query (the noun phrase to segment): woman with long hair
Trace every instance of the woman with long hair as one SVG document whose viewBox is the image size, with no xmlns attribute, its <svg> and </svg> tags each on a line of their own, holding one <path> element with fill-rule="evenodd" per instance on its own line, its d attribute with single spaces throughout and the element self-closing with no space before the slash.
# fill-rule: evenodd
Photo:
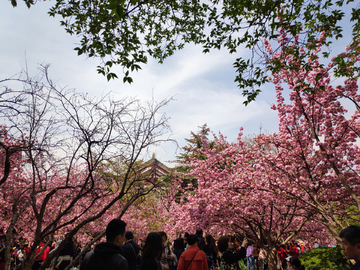
<svg viewBox="0 0 360 270">
<path fill-rule="evenodd" d="M 183 252 L 184 252 L 185 248 L 185 243 L 183 238 L 177 238 L 174 242 L 174 247 L 173 245 L 174 252 L 177 257 L 178 261 L 180 257 Z"/>
<path fill-rule="evenodd" d="M 215 269 L 215 265 L 216 265 L 218 251 L 216 246 L 214 238 L 209 234 L 208 233 L 205 237 L 205 244 L 203 247 L 203 251 L 205 252 L 207 259 L 209 269 Z"/>
<path fill-rule="evenodd" d="M 162 239 L 163 250 L 162 251 L 162 256 L 160 260 L 161 263 L 164 269 L 168 268 L 169 269 L 176 269 L 175 266 L 177 259 L 176 255 L 171 251 L 170 247 L 167 242 L 168 238 L 166 233 L 162 231 L 160 231 L 159 234 L 161 235 Z"/>
<path fill-rule="evenodd" d="M 163 247 L 162 246 L 162 236 L 157 232 L 152 232 L 147 236 L 143 251 L 142 261 L 139 270 L 165 270 L 161 264 L 160 261 L 162 254 Z"/>
<path fill-rule="evenodd" d="M 246 251 L 245 247 L 246 247 L 248 242 L 246 238 L 245 237 L 240 248 L 238 252 L 236 252 L 236 253 L 231 250 L 232 246 L 230 242 L 230 238 L 226 236 L 222 236 L 218 241 L 218 248 L 221 253 L 222 253 L 220 259 L 222 266 L 224 270 L 238 270 L 239 268 L 238 261 L 246 258 Z"/>
</svg>

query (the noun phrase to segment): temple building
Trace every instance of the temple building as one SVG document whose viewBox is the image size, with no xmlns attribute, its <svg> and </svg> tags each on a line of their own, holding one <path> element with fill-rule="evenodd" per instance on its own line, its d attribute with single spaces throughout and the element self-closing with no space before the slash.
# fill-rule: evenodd
<svg viewBox="0 0 360 270">
<path fill-rule="evenodd" d="M 157 182 L 160 177 L 168 175 L 171 171 L 171 169 L 158 160 L 156 159 L 155 154 L 154 152 L 153 155 L 151 159 L 147 161 L 142 164 L 141 174 L 146 175 L 150 182 L 155 183 Z"/>
</svg>

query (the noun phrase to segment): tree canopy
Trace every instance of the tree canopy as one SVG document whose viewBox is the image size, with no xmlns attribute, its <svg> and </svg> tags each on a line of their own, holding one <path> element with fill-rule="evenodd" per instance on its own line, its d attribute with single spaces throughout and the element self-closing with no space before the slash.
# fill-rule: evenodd
<svg viewBox="0 0 360 270">
<path fill-rule="evenodd" d="M 46 258 L 40 269 L 45 269 L 74 234 L 82 244 L 100 239 L 103 234 L 99 234 L 98 238 L 90 240 L 94 232 L 103 231 L 103 225 L 114 218 L 121 218 L 128 209 L 136 200 L 152 191 L 158 184 L 151 182 L 148 174 L 139 173 L 140 158 L 150 146 L 169 140 L 161 138 L 169 129 L 167 117 L 159 111 L 170 101 L 166 100 L 160 102 L 150 101 L 144 106 L 139 100 L 127 98 L 116 100 L 109 96 L 91 98 L 53 83 L 48 74 L 48 65 L 41 65 L 39 74 L 31 77 L 25 69 L 16 77 L 0 80 L 0 117 L 6 125 L 0 125 L 0 202 L 3 210 L 0 215 L 0 229 L 5 233 L 6 243 L 10 243 L 12 238 L 18 233 L 32 244 L 26 258 L 22 264 L 22 269 L 30 269 L 38 255 L 35 250 L 42 241 L 48 246 L 54 237 L 61 237 L 67 234 L 57 250 Z M 5 252 L 6 269 L 10 269 L 11 245 L 7 244 Z M 112 167 L 110 162 L 119 160 L 118 164 Z M 91 242 L 81 251 L 85 253 Z M 74 262 L 78 261 L 83 254 L 79 254 Z"/>
<path fill-rule="evenodd" d="M 188 229 L 196 227 L 212 232 L 235 232 L 242 233 L 259 244 L 263 249 L 269 263 L 269 269 L 276 269 L 277 251 L 279 247 L 297 236 L 304 240 L 315 238 L 342 243 L 338 231 L 356 222 L 360 211 L 359 173 L 360 165 L 358 140 L 360 132 L 360 119 L 357 66 L 360 60 L 360 39 L 354 40 L 339 57 L 334 57 L 329 65 L 325 66 L 319 61 L 322 49 L 326 43 L 326 31 L 322 31 L 319 36 L 304 46 L 296 36 L 293 41 L 285 28 L 281 28 L 278 40 L 279 50 L 274 50 L 268 41 L 264 42 L 268 54 L 267 61 L 272 73 L 270 79 L 275 87 L 277 102 L 270 107 L 278 112 L 279 122 L 279 131 L 269 135 L 260 134 L 250 144 L 243 140 L 241 131 L 236 143 L 228 143 L 224 135 L 214 136 L 215 149 L 204 143 L 202 147 L 192 148 L 201 155 L 184 156 L 184 162 L 190 165 L 186 177 L 197 178 L 197 187 L 192 190 L 186 186 L 182 191 L 183 197 L 187 199 L 174 203 L 170 221 L 174 223 L 174 228 L 183 228 Z M 340 60 L 351 59 L 352 65 L 347 68 L 348 77 L 343 83 L 336 86 L 331 85 L 331 72 L 336 73 Z M 356 106 L 351 110 L 347 110 L 341 102 L 346 98 Z M 181 177 L 174 179 L 174 187 L 179 189 Z"/>
<path fill-rule="evenodd" d="M 235 79 L 247 100 L 245 104 L 255 99 L 260 92 L 261 85 L 267 82 L 267 65 L 263 58 L 264 45 L 263 40 L 273 40 L 277 38 L 280 27 L 287 25 L 287 31 L 293 38 L 298 34 L 303 44 L 310 42 L 322 31 L 326 31 L 326 37 L 335 40 L 343 40 L 341 24 L 345 18 L 350 18 L 349 26 L 352 30 L 353 41 L 359 36 L 360 24 L 360 8 L 351 0 L 329 0 L 325 1 L 309 0 L 263 0 L 251 1 L 245 0 L 229 1 L 209 0 L 205 1 L 195 0 L 188 1 L 180 0 L 167 0 L 163 1 L 145 0 L 91 0 L 72 1 L 68 0 L 56 0 L 55 4 L 48 13 L 52 16 L 58 15 L 62 17 L 61 24 L 69 34 L 74 35 L 80 38 L 80 45 L 75 48 L 79 55 L 85 54 L 89 57 L 97 57 L 101 59 L 96 71 L 106 76 L 108 80 L 118 77 L 112 70 L 114 65 L 122 65 L 124 74 L 123 81 L 132 83 L 131 72 L 140 70 L 142 65 L 148 63 L 148 57 L 153 57 L 161 63 L 178 49 L 182 49 L 186 43 L 202 44 L 204 54 L 213 49 L 224 49 L 235 56 L 234 64 L 237 74 Z M 240 52 L 244 47 L 250 50 L 245 56 L 239 56 Z M 23 0 L 29 8 L 34 3 L 30 0 Z M 13 7 L 17 5 L 17 0 L 12 0 Z M 342 69 L 338 75 L 342 75 L 346 69 Z M 328 57 L 329 53 L 325 52 L 323 56 Z M 331 47 L 331 40 L 326 44 Z"/>
</svg>

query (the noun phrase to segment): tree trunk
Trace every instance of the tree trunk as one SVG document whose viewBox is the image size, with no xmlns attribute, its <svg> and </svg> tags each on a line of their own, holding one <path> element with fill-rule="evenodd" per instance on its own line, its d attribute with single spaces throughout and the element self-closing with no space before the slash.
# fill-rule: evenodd
<svg viewBox="0 0 360 270">
<path fill-rule="evenodd" d="M 32 267 L 33 263 L 29 260 L 25 260 L 22 264 L 21 270 L 32 270 Z"/>
<path fill-rule="evenodd" d="M 7 241 L 6 243 L 5 252 L 5 270 L 10 270 L 11 268 L 11 247 L 9 243 L 11 243 Z"/>
<path fill-rule="evenodd" d="M 19 212 L 17 212 L 17 206 L 16 203 L 13 207 L 12 212 L 13 210 L 13 216 L 11 219 L 11 221 L 7 229 L 6 236 L 6 241 L 5 258 L 5 262 L 6 262 L 5 266 L 5 270 L 10 270 L 11 268 L 11 243 L 14 226 L 19 216 Z"/>
<path fill-rule="evenodd" d="M 269 270 L 277 270 L 278 252 L 278 248 L 276 247 L 271 247 L 264 249 L 264 252 L 266 256 L 268 263 Z"/>
</svg>

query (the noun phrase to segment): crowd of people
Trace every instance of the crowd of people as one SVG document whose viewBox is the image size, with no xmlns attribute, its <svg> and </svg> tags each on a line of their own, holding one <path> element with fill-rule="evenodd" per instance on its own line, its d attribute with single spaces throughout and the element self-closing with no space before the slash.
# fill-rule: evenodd
<svg viewBox="0 0 360 270">
<path fill-rule="evenodd" d="M 269 269 L 262 249 L 258 245 L 244 238 L 239 242 L 236 237 L 223 236 L 216 239 L 208 233 L 204 238 L 202 230 L 197 230 L 195 234 L 182 233 L 171 244 L 165 232 L 150 232 L 143 243 L 139 245 L 134 240 L 134 234 L 130 231 L 126 231 L 126 222 L 115 218 L 106 227 L 106 242 L 99 243 L 91 248 L 82 259 L 77 267 L 81 270 L 123 270 L 213 270 L 217 269 L 230 270 L 245 268 L 254 270 Z M 32 269 L 38 270 L 48 255 L 52 252 L 57 251 L 57 255 L 52 262 L 51 269 L 63 270 L 72 263 L 73 258 L 80 252 L 80 247 L 71 240 L 60 251 L 54 246 L 45 247 L 43 242 L 37 248 L 37 253 L 43 252 L 35 260 Z M 299 254 L 305 251 L 304 242 L 294 241 L 285 246 L 281 246 L 278 252 L 278 269 L 299 270 L 304 269 L 299 259 Z M 360 270 L 360 227 L 350 226 L 339 233 L 343 241 L 343 249 L 346 257 L 357 261 L 351 270 Z M 11 262 L 13 269 L 20 269 L 22 261 L 26 258 L 30 248 L 25 239 L 19 239 L 13 243 Z M 4 259 L 5 237 L 0 235 L 1 244 L 0 253 L 0 270 L 4 269 L 5 263 Z"/>
</svg>

